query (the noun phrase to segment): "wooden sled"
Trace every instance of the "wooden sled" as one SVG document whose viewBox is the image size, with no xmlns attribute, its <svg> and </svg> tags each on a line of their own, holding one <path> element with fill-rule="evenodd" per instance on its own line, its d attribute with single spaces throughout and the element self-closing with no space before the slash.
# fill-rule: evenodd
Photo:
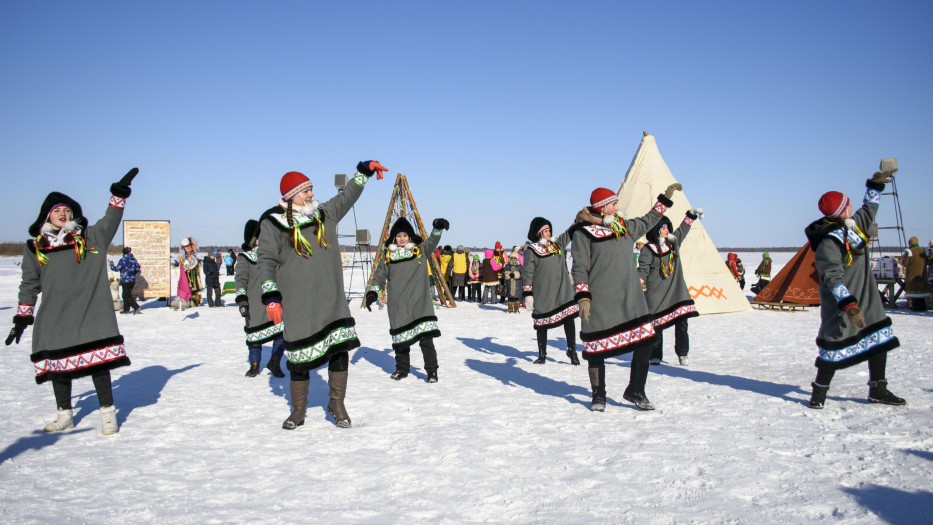
<svg viewBox="0 0 933 525">
<path fill-rule="evenodd" d="M 750 301 L 750 304 L 755 308 L 761 310 L 766 310 L 788 312 L 807 311 L 808 306 L 800 304 L 785 302 L 768 302 Z"/>
</svg>

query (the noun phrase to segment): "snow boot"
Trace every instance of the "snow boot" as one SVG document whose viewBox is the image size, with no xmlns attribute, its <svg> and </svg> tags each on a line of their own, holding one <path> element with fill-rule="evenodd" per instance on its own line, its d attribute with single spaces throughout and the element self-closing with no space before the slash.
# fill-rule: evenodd
<svg viewBox="0 0 933 525">
<path fill-rule="evenodd" d="M 631 365 L 630 382 L 623 394 L 624 399 L 633 403 L 641 410 L 654 410 L 655 408 L 645 395 L 645 387 L 649 365 L 645 363 L 633 361 Z"/>
<path fill-rule="evenodd" d="M 593 394 L 590 407 L 591 411 L 595 411 L 604 412 L 606 407 L 605 378 L 605 368 L 589 368 L 588 370 L 591 382 L 591 386 Z"/>
<path fill-rule="evenodd" d="M 280 363 L 282 356 L 280 355 L 271 355 L 270 359 L 265 368 L 269 369 L 273 376 L 280 378 L 286 377 L 285 376 L 284 372 L 281 370 Z"/>
<path fill-rule="evenodd" d="M 338 427 L 343 428 L 351 428 L 351 420 L 344 405 L 344 400 L 346 392 L 348 377 L 348 371 L 333 372 L 328 370 L 330 393 L 329 391 L 330 400 L 327 406 L 327 410 L 334 418 Z"/>
<path fill-rule="evenodd" d="M 571 364 L 579 367 L 580 363 L 575 347 L 568 347 L 566 354 L 569 359 Z"/>
<path fill-rule="evenodd" d="M 390 377 L 394 380 L 399 381 L 409 376 L 409 372 L 403 370 L 399 370 L 397 369 Z"/>
<path fill-rule="evenodd" d="M 71 428 L 74 428 L 72 409 L 62 410 L 64 409 L 58 409 L 57 416 L 55 420 L 44 427 L 44 432 L 56 432 Z"/>
<path fill-rule="evenodd" d="M 438 378 L 437 369 L 433 369 L 435 370 L 427 370 L 427 382 L 430 383 L 436 383 L 438 382 Z"/>
<path fill-rule="evenodd" d="M 283 422 L 282 429 L 292 430 L 304 424 L 307 404 L 310 380 L 296 381 L 292 380 L 290 383 L 290 391 L 292 407 L 292 414 Z"/>
<path fill-rule="evenodd" d="M 906 400 L 898 397 L 892 393 L 887 389 L 887 380 L 879 380 L 877 381 L 869 381 L 868 384 L 870 387 L 868 398 L 871 403 L 876 403 L 894 405 L 905 405 L 907 404 Z"/>
<path fill-rule="evenodd" d="M 545 364 L 546 362 L 546 349 L 542 347 L 539 344 L 539 356 L 535 361 L 534 359 L 533 364 Z"/>
<path fill-rule="evenodd" d="M 111 435 L 116 433 L 119 431 L 116 418 L 116 411 L 114 406 L 111 405 L 106 407 L 101 407 L 100 411 L 102 418 L 102 435 Z"/>
<path fill-rule="evenodd" d="M 661 360 L 662 359 L 654 357 L 656 358 L 651 358 L 649 361 L 650 365 L 659 365 L 661 364 Z"/>
<path fill-rule="evenodd" d="M 246 372 L 245 377 L 257 377 L 260 373 L 261 369 L 260 368 L 260 362 L 250 362 L 250 369 Z"/>
<path fill-rule="evenodd" d="M 689 357 L 685 355 L 683 356 L 678 356 L 679 360 L 681 366 L 689 366 Z"/>
<path fill-rule="evenodd" d="M 829 389 L 829 385 L 825 386 L 813 382 L 811 383 L 812 389 L 812 394 L 809 403 L 809 407 L 813 409 L 820 409 L 824 408 L 827 393 Z"/>
<path fill-rule="evenodd" d="M 631 385 L 630 385 L 623 394 L 624 399 L 634 404 L 641 410 L 656 410 L 652 403 L 648 399 L 644 393 L 634 392 Z"/>
</svg>

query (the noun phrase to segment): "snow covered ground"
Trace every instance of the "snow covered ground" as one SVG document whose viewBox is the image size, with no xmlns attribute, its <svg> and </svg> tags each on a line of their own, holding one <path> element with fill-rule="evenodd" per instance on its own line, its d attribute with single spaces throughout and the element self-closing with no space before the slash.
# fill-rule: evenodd
<svg viewBox="0 0 933 525">
<path fill-rule="evenodd" d="M 933 518 L 933 342 L 933 314 L 890 311 L 902 346 L 888 355 L 890 389 L 910 402 L 905 408 L 867 404 L 867 365 L 837 373 L 826 410 L 807 409 L 819 318 L 818 308 L 804 313 L 760 312 L 705 316 L 690 321 L 691 367 L 667 363 L 651 369 L 646 392 L 659 410 L 642 413 L 621 398 L 630 372 L 627 359 L 612 360 L 607 371 L 609 404 L 605 413 L 589 412 L 590 391 L 585 367 L 568 365 L 562 334 L 552 333 L 548 364 L 531 365 L 536 352 L 530 314 L 506 315 L 505 307 L 468 304 L 438 311 L 443 337 L 438 340 L 440 383 L 427 385 L 419 351 L 413 351 L 414 374 L 399 383 L 387 378 L 394 367 L 386 311 L 360 312 L 358 300 L 351 305 L 363 347 L 353 352 L 347 405 L 354 428 L 338 429 L 323 409 L 327 399 L 326 370 L 313 374 L 307 423 L 294 432 L 279 428 L 289 411 L 288 379 L 243 377 L 247 367 L 241 319 L 235 308 L 171 311 L 150 299 L 139 316 L 117 316 L 133 365 L 113 372 L 120 433 L 101 436 L 97 400 L 89 377 L 75 382 L 76 429 L 49 435 L 40 430 L 53 416 L 55 404 L 50 385 L 36 386 L 30 360 L 31 330 L 19 346 L 0 346 L 0 365 L 6 372 L 0 391 L 0 521 L 87 523 L 297 523 L 495 522 L 524 523 L 930 523 Z M 0 258 L 0 313 L 13 316 L 20 273 L 13 258 Z M 758 258 L 743 256 L 750 276 Z M 793 255 L 773 254 L 778 267 Z M 672 338 L 667 339 L 666 357 L 673 359 Z"/>
</svg>

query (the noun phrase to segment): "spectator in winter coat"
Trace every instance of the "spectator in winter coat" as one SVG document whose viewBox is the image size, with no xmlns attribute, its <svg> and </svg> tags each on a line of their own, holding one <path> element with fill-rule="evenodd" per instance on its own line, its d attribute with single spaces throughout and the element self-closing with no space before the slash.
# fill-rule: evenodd
<svg viewBox="0 0 933 525">
<path fill-rule="evenodd" d="M 109 267 L 114 271 L 119 271 L 122 291 L 123 307 L 121 314 L 129 314 L 131 305 L 135 314 L 139 313 L 140 307 L 132 296 L 131 292 L 135 285 L 136 277 L 141 271 L 140 266 L 131 252 L 131 247 L 124 247 L 122 251 L 123 256 L 118 262 L 116 266 L 111 262 Z"/>
<path fill-rule="evenodd" d="M 440 259 L 441 272 L 445 281 L 450 285 L 452 265 L 451 265 L 453 254 L 453 250 L 450 245 L 442 247 Z"/>
<path fill-rule="evenodd" d="M 481 279 L 482 262 L 480 260 L 480 256 L 478 255 L 474 255 L 468 271 L 469 282 L 468 283 L 469 292 L 468 301 L 473 302 L 481 300 L 481 288 L 482 284 Z"/>
<path fill-rule="evenodd" d="M 503 276 L 505 284 L 505 292 L 508 302 L 508 313 L 518 313 L 522 298 L 522 266 L 520 263 L 517 251 L 513 251 L 510 255 L 509 262 L 503 270 Z"/>
<path fill-rule="evenodd" d="M 468 255 L 464 252 L 464 248 L 461 244 L 452 256 L 451 269 L 451 277 L 450 282 L 451 294 L 461 301 L 465 301 L 465 291 L 467 280 L 467 275 Z"/>
<path fill-rule="evenodd" d="M 226 276 L 235 275 L 234 267 L 236 260 L 236 256 L 231 248 L 223 259 L 227 271 Z"/>
<path fill-rule="evenodd" d="M 481 280 L 483 285 L 483 289 L 481 301 L 482 304 L 496 304 L 498 300 L 496 289 L 500 281 L 499 273 L 501 266 L 496 263 L 493 250 L 486 249 L 485 254 L 486 258 L 483 260 L 481 270 Z"/>
<path fill-rule="evenodd" d="M 210 308 L 222 306 L 220 299 L 220 295 L 219 266 L 212 255 L 208 254 L 204 258 L 202 262 L 202 266 L 205 276 L 205 283 L 207 290 L 207 301 Z"/>
<path fill-rule="evenodd" d="M 928 270 L 929 259 L 925 251 L 920 245 L 917 237 L 911 237 L 908 241 L 909 247 L 904 253 L 903 263 L 906 278 L 905 293 L 912 310 L 920 312 L 926 311 L 926 298 L 930 295 Z"/>
<path fill-rule="evenodd" d="M 496 270 L 499 281 L 499 288 L 496 290 L 500 297 L 497 303 L 505 303 L 506 299 L 504 287 L 503 268 L 507 263 L 507 259 L 504 253 L 501 243 L 497 241 L 493 252 L 494 267 Z"/>
<path fill-rule="evenodd" d="M 738 268 L 738 262 L 737 254 L 731 252 L 727 254 L 727 259 L 725 263 L 730 273 L 734 279 L 735 279 L 737 283 L 740 279 Z"/>
<path fill-rule="evenodd" d="M 763 259 L 755 271 L 755 275 L 759 276 L 759 281 L 750 289 L 754 293 L 760 293 L 767 285 L 771 279 L 771 271 L 772 261 L 767 251 L 763 255 Z"/>
</svg>

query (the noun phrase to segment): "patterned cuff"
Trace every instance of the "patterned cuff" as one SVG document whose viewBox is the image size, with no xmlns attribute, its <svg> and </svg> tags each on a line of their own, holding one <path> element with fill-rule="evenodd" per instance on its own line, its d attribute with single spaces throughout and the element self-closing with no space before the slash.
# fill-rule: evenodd
<svg viewBox="0 0 933 525">
<path fill-rule="evenodd" d="M 441 236 L 441 231 L 437 229 L 433 229 L 431 233 L 432 236 Z"/>
<path fill-rule="evenodd" d="M 113 194 L 110 198 L 109 205 L 114 208 L 121 209 L 125 208 L 125 198 L 118 197 Z"/>
<path fill-rule="evenodd" d="M 645 283 L 644 279 L 640 277 L 639 280 L 640 280 L 640 284 L 644 287 Z"/>
<path fill-rule="evenodd" d="M 22 304 L 18 304 L 16 316 L 34 316 L 34 305 L 28 304 L 24 304 L 20 303 Z"/>
<path fill-rule="evenodd" d="M 523 288 L 522 297 L 523 299 L 527 297 L 533 296 L 532 286 L 530 285 L 524 285 Z"/>
<path fill-rule="evenodd" d="M 275 282 L 270 280 L 269 281 L 265 281 L 261 284 L 262 290 L 265 293 L 270 292 L 277 291 L 277 286 Z"/>
<path fill-rule="evenodd" d="M 276 283 L 273 281 L 266 281 L 261 284 L 263 292 L 261 299 L 262 303 L 266 305 L 272 302 L 281 302 L 282 296 L 280 292 L 277 289 Z"/>
<path fill-rule="evenodd" d="M 375 284 L 370 286 L 370 291 L 374 291 L 378 293 L 382 292 L 381 291 L 381 287 L 379 285 L 375 285 Z"/>
<path fill-rule="evenodd" d="M 353 176 L 352 181 L 361 187 L 364 187 L 369 177 L 359 172 L 358 172 Z"/>
<path fill-rule="evenodd" d="M 867 204 L 873 204 L 880 205 L 881 190 L 878 190 L 871 187 L 868 187 L 864 196 L 863 202 Z M 884 185 L 881 183 L 882 189 Z"/>
<path fill-rule="evenodd" d="M 574 300 L 578 302 L 582 299 L 591 299 L 591 295 L 587 283 L 579 283 L 575 285 L 575 292 Z"/>
<path fill-rule="evenodd" d="M 652 209 L 658 213 L 663 215 L 668 209 L 670 207 L 659 201 L 654 205 Z M 660 196 L 658 197 L 662 197 L 664 196 Z"/>
<path fill-rule="evenodd" d="M 844 285 L 840 284 L 832 288 L 831 292 L 837 301 L 837 305 L 839 309 L 844 311 L 856 303 L 855 299 Z"/>
<path fill-rule="evenodd" d="M 688 211 L 688 214 L 683 221 L 685 224 L 690 225 L 696 220 L 696 217 L 691 217 Z"/>
</svg>

